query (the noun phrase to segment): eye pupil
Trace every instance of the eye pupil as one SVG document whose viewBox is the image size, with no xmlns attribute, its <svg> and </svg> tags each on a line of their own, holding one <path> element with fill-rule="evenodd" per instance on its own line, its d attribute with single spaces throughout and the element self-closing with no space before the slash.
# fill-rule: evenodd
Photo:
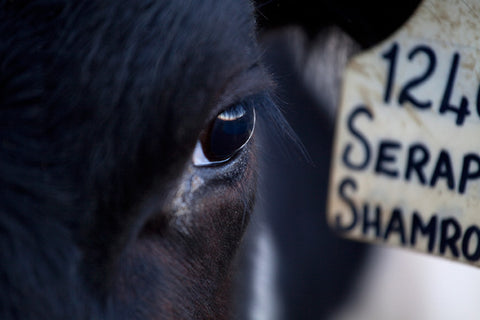
<svg viewBox="0 0 480 320">
<path fill-rule="evenodd" d="M 206 161 L 198 160 L 196 155 L 197 149 L 194 155 L 194 162 L 198 165 L 205 165 L 224 162 L 228 160 L 244 147 L 251 137 L 255 126 L 255 112 L 253 107 L 241 103 L 232 106 L 219 114 L 209 127 L 206 133 L 201 137 L 200 142 L 203 153 Z"/>
</svg>

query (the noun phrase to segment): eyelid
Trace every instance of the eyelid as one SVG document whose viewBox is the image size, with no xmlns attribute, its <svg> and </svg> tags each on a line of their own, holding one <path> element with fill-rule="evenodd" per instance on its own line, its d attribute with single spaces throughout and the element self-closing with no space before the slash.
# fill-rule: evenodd
<svg viewBox="0 0 480 320">
<path fill-rule="evenodd" d="M 225 106 L 229 106 L 241 101 L 247 101 L 254 97 L 262 95 L 271 90 L 275 85 L 263 68 L 256 63 L 243 72 L 230 79 L 230 80 L 222 90 L 223 93 L 220 95 L 216 103 L 217 107 L 212 110 L 210 114 L 210 118 L 214 118 L 225 109 Z"/>
</svg>

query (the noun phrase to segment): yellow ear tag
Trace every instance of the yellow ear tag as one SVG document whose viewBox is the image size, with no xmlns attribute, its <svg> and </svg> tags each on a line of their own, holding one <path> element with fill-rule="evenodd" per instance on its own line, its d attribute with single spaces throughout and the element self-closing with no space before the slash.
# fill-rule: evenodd
<svg viewBox="0 0 480 320">
<path fill-rule="evenodd" d="M 387 40 L 374 48 L 353 58 L 346 69 L 340 106 L 337 118 L 328 203 L 328 224 L 336 231 L 347 238 L 409 248 L 480 267 L 480 0 L 424 0 L 406 24 Z"/>
</svg>

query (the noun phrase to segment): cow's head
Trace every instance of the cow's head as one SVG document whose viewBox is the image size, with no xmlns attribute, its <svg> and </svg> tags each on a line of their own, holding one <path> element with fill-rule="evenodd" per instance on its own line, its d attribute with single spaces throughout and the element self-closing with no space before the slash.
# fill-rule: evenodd
<svg viewBox="0 0 480 320">
<path fill-rule="evenodd" d="M 117 1 L 84 1 L 0 1 L 0 172 L 1 300 L 0 318 L 5 319 L 219 319 L 227 317 L 231 263 L 252 209 L 255 190 L 255 136 L 253 132 L 263 114 L 272 108 L 268 95 L 269 82 L 259 62 L 251 5 L 246 1 Z"/>
</svg>

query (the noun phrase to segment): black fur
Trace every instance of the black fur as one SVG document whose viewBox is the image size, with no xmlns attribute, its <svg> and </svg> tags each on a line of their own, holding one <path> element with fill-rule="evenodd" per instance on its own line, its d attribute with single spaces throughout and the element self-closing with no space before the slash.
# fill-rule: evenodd
<svg viewBox="0 0 480 320">
<path fill-rule="evenodd" d="M 0 262 L 1 319 L 205 319 L 221 319 L 227 317 L 230 266 L 253 204 L 255 185 L 255 157 L 252 143 L 226 165 L 199 169 L 191 164 L 191 155 L 200 132 L 217 114 L 230 105 L 248 97 L 256 102 L 260 114 L 272 106 L 266 94 L 270 84 L 260 65 L 250 5 L 245 1 L 118 1 L 0 0 Z"/>
</svg>

